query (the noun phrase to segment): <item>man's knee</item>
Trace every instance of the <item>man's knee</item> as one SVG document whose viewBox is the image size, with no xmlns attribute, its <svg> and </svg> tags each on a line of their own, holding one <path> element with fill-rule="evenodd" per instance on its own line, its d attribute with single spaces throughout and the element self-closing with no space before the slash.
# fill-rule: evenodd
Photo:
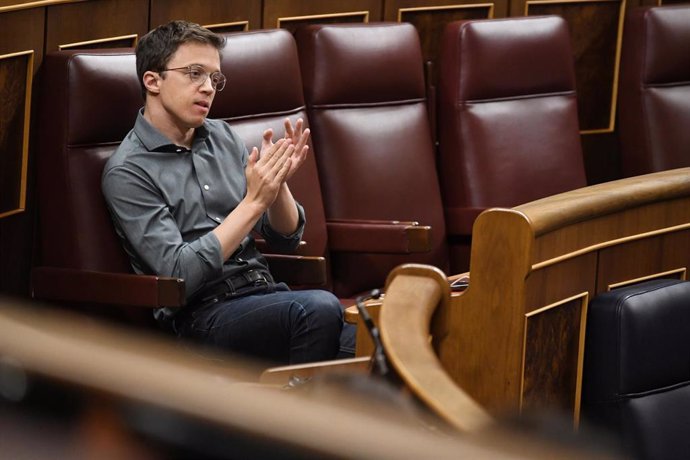
<svg viewBox="0 0 690 460">
<path fill-rule="evenodd" d="M 326 321 L 342 322 L 343 318 L 343 310 L 338 298 L 328 291 L 315 290 L 309 292 L 309 308 L 312 314 Z"/>
</svg>

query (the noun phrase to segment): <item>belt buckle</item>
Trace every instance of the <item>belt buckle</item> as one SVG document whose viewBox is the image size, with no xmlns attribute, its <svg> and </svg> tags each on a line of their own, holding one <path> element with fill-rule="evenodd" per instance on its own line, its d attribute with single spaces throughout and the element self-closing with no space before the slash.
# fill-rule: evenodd
<svg viewBox="0 0 690 460">
<path fill-rule="evenodd" d="M 250 284 L 255 285 L 264 284 L 268 284 L 268 281 L 265 275 L 259 271 L 255 270 L 249 270 L 245 275 L 245 277 Z"/>
</svg>

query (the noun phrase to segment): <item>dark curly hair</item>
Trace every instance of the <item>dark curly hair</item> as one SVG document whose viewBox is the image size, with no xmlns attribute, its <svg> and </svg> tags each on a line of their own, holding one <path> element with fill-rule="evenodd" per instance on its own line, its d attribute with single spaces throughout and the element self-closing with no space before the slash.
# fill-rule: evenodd
<svg viewBox="0 0 690 460">
<path fill-rule="evenodd" d="M 180 45 L 189 42 L 195 42 L 207 44 L 215 47 L 220 53 L 225 44 L 225 38 L 195 23 L 179 20 L 175 20 L 152 30 L 140 39 L 136 48 L 136 61 L 137 73 L 142 90 L 142 96 L 146 98 L 146 89 L 143 82 L 143 74 L 148 71 L 161 72 L 166 69 L 169 61 Z"/>
</svg>

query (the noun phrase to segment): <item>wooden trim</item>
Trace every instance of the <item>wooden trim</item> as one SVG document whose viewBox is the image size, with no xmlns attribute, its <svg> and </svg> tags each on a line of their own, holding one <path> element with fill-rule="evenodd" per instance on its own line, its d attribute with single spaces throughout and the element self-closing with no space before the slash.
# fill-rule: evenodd
<svg viewBox="0 0 690 460">
<path fill-rule="evenodd" d="M 681 268 L 675 269 L 663 272 L 661 272 L 645 276 L 616 283 L 610 284 L 607 287 L 607 291 L 611 291 L 611 290 L 634 284 L 653 279 L 663 278 L 669 275 L 678 274 L 680 275 L 679 279 L 685 281 L 687 276 L 687 270 L 686 266 Z"/>
<path fill-rule="evenodd" d="M 58 50 L 62 50 L 73 49 L 77 48 L 81 46 L 88 45 L 111 42 L 127 39 L 133 39 L 131 47 L 136 47 L 138 40 L 138 34 L 129 34 L 131 35 L 126 35 L 111 37 L 71 43 L 58 45 Z"/>
<path fill-rule="evenodd" d="M 0 213 L 0 218 L 11 216 L 25 211 L 26 205 L 27 183 L 28 163 L 29 141 L 31 113 L 32 89 L 34 61 L 34 49 L 2 55 L 0 55 L 0 60 L 14 58 L 22 56 L 28 56 L 25 83 L 24 112 L 23 132 L 21 162 L 19 202 L 17 208 Z"/>
<path fill-rule="evenodd" d="M 358 11 L 338 13 L 320 14 L 299 16 L 285 17 L 279 17 L 276 23 L 276 27 L 280 28 L 282 22 L 291 22 L 309 19 L 332 18 L 339 17 L 343 17 L 364 16 L 364 23 L 369 23 L 369 16 L 370 12 L 367 10 L 362 11 Z"/>
<path fill-rule="evenodd" d="M 223 23 L 219 23 L 213 24 L 203 25 L 204 28 L 211 30 L 218 29 L 226 27 L 229 27 L 241 25 L 243 26 L 243 31 L 249 31 L 249 20 L 239 21 Z"/>
<path fill-rule="evenodd" d="M 426 11 L 434 11 L 451 10 L 462 9 L 489 8 L 489 12 L 488 19 L 492 19 L 494 16 L 495 3 L 491 2 L 492 3 L 480 3 L 472 4 L 452 5 L 438 6 L 418 7 L 398 8 L 397 22 L 402 22 L 402 15 L 407 12 Z"/>
<path fill-rule="evenodd" d="M 531 268 L 533 272 L 545 267 L 559 263 L 565 260 L 573 258 L 591 252 L 597 251 L 603 248 L 614 246 L 624 243 L 640 240 L 651 237 L 674 232 L 690 229 L 690 223 L 679 225 L 628 236 L 621 238 L 609 240 L 602 243 L 595 244 L 557 257 L 533 264 Z"/>
<path fill-rule="evenodd" d="M 4 13 L 9 12 L 35 8 L 48 7 L 56 5 L 72 3 L 82 3 L 90 0 L 40 0 L 38 1 L 31 1 L 24 3 L 18 3 L 13 5 L 9 5 L 0 7 L 0 13 Z"/>
</svg>

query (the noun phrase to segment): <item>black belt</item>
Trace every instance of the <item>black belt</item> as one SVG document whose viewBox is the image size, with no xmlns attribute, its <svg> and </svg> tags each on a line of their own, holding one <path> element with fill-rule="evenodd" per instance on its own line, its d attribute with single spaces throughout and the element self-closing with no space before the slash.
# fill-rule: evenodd
<svg viewBox="0 0 690 460">
<path fill-rule="evenodd" d="M 272 276 L 267 271 L 259 270 L 249 270 L 225 279 L 206 292 L 204 297 L 194 303 L 200 306 L 224 300 L 235 296 L 239 296 L 256 289 L 268 286 L 274 283 Z"/>
</svg>

